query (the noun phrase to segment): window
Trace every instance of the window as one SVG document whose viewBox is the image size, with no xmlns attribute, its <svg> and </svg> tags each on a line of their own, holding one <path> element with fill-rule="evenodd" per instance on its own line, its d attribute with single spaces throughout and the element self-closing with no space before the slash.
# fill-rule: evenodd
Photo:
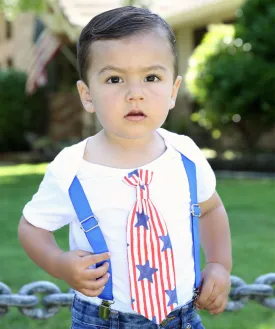
<svg viewBox="0 0 275 329">
<path fill-rule="evenodd" d="M 11 39 L 12 37 L 12 25 L 11 21 L 7 20 L 6 21 L 6 29 L 5 27 L 6 35 L 6 39 Z"/>
<path fill-rule="evenodd" d="M 9 57 L 8 59 L 7 57 L 7 67 L 9 68 L 13 68 L 13 59 Z"/>
</svg>

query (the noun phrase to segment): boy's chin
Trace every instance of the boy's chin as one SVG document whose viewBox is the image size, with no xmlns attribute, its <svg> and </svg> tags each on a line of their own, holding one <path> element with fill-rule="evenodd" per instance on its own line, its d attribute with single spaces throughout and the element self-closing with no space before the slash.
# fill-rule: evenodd
<svg viewBox="0 0 275 329">
<path fill-rule="evenodd" d="M 144 138 L 148 138 L 156 133 L 156 129 L 148 130 L 150 129 L 142 129 L 135 127 L 131 127 L 133 128 L 126 131 L 122 131 L 111 133 L 111 134 L 107 132 L 107 135 L 111 136 L 115 136 L 123 139 L 134 140 L 142 139 Z"/>
</svg>

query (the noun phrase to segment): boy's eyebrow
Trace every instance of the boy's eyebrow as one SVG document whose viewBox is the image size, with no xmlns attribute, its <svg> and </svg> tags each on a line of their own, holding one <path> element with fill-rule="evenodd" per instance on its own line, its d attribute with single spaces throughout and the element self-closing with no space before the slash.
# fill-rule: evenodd
<svg viewBox="0 0 275 329">
<path fill-rule="evenodd" d="M 100 75 L 106 72 L 107 71 L 116 71 L 122 73 L 126 73 L 124 72 L 128 71 L 121 68 L 110 65 L 107 65 L 98 72 L 98 75 Z M 163 66 L 159 65 L 153 65 L 151 66 L 142 68 L 141 70 L 142 72 L 146 72 L 154 70 L 161 70 L 165 72 L 168 70 Z"/>
</svg>

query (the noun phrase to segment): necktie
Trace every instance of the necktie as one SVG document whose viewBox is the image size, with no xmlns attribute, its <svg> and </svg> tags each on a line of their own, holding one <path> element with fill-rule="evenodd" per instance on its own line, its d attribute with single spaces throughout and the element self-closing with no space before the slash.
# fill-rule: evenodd
<svg viewBox="0 0 275 329">
<path fill-rule="evenodd" d="M 132 171 L 122 180 L 129 185 L 136 188 L 136 201 L 132 209 L 129 214 L 127 225 L 127 235 L 128 257 L 130 286 L 133 310 L 139 313 L 155 323 L 160 324 L 178 303 L 177 298 L 175 272 L 173 250 L 165 222 L 161 215 L 154 205 L 150 198 L 149 187 L 153 177 L 153 172 L 141 169 Z"/>
</svg>

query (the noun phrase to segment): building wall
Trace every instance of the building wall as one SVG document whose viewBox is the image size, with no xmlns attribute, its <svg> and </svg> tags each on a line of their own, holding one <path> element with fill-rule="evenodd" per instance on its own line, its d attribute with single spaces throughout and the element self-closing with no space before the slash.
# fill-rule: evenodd
<svg viewBox="0 0 275 329">
<path fill-rule="evenodd" d="M 34 19 L 34 15 L 29 13 L 22 13 L 17 16 L 16 20 L 10 23 L 7 21 L 3 13 L 0 12 L 0 68 L 6 68 L 10 66 L 14 68 L 19 70 L 26 71 L 32 54 Z M 7 34 L 10 24 L 10 36 L 9 39 Z"/>
</svg>

